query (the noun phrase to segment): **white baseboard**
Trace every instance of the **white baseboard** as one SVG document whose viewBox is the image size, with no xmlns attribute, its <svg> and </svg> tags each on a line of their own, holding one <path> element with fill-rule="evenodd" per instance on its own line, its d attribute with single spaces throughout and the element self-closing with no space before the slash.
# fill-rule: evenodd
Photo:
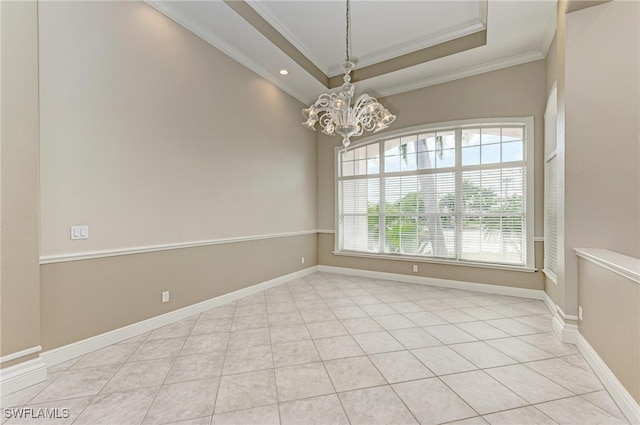
<svg viewBox="0 0 640 425">
<path fill-rule="evenodd" d="M 0 364 L 33 354 L 38 353 L 43 349 L 39 344 L 38 346 L 31 347 L 27 349 L 16 352 L 0 357 Z"/>
<path fill-rule="evenodd" d="M 640 424 L 640 407 L 638 404 L 620 382 L 594 349 L 582 335 L 578 332 L 577 337 L 577 348 L 591 367 L 613 399 L 631 424 Z"/>
<path fill-rule="evenodd" d="M 567 321 L 572 321 L 577 323 L 577 317 L 568 315 L 565 314 L 560 307 L 553 302 L 546 292 L 544 292 L 543 301 L 552 314 L 553 315 L 552 324 L 552 330 L 561 342 L 566 343 L 576 344 L 579 332 L 577 324 L 567 323 Z"/>
<path fill-rule="evenodd" d="M 546 292 L 544 292 L 543 299 L 544 302 L 547 307 L 552 314 L 555 315 L 556 311 L 556 305 Z"/>
<path fill-rule="evenodd" d="M 47 367 L 44 361 L 40 358 L 35 358 L 0 370 L 0 394 L 4 406 L 4 401 L 8 395 L 17 391 L 28 387 L 34 385 L 47 379 Z"/>
<path fill-rule="evenodd" d="M 136 323 L 54 349 L 43 352 L 39 355 L 47 366 L 52 366 L 72 359 L 125 340 L 145 333 L 213 308 L 279 285 L 286 282 L 306 276 L 317 271 L 317 266 L 313 266 L 306 269 L 285 275 L 226 294 Z"/>
<path fill-rule="evenodd" d="M 434 286 L 447 288 L 467 290 L 500 295 L 504 295 L 539 300 L 543 300 L 545 294 L 543 290 L 537 290 L 504 286 L 452 280 L 434 278 L 391 273 L 339 267 L 319 265 L 317 270 L 321 272 L 334 273 L 372 278 L 398 281 L 402 282 Z"/>
<path fill-rule="evenodd" d="M 560 315 L 556 313 L 553 318 L 552 323 L 552 328 L 555 334 L 561 342 L 565 343 L 576 344 L 577 342 L 577 337 L 579 333 L 577 325 L 570 324 L 566 323 Z"/>
</svg>

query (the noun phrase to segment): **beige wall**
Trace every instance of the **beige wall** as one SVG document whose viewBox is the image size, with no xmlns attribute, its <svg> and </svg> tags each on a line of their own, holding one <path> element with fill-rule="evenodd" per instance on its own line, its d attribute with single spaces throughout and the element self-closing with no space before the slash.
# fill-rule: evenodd
<svg viewBox="0 0 640 425">
<path fill-rule="evenodd" d="M 580 332 L 636 401 L 640 402 L 640 284 L 634 282 L 584 259 L 580 258 L 578 262 L 579 292 L 579 303 L 583 309 L 583 319 L 579 324 Z"/>
<path fill-rule="evenodd" d="M 39 268 L 38 264 L 39 220 L 38 210 L 39 194 L 38 63 L 38 31 L 37 24 L 38 6 L 36 2 L 2 2 L 1 3 L 1 51 L 2 119 L 0 156 L 1 202 L 1 240 L 0 244 L 1 270 L 1 293 L 0 297 L 1 321 L 0 355 L 4 356 L 39 345 L 40 341 L 39 316 Z M 3 367 L 29 358 L 22 358 L 3 365 Z"/>
<path fill-rule="evenodd" d="M 640 3 L 619 0 L 571 13 L 566 16 L 565 53 L 565 186 L 564 263 L 565 313 L 576 315 L 578 294 L 577 263 L 573 248 L 604 248 L 640 259 L 640 100 L 638 94 L 640 90 Z"/>
<path fill-rule="evenodd" d="M 42 265 L 42 346 L 45 351 L 137 322 L 183 307 L 316 265 L 317 234 L 306 235 L 209 246 Z M 161 304 L 161 291 L 170 291 L 170 302 Z M 305 256 L 305 265 L 300 260 L 301 256 Z"/>
<path fill-rule="evenodd" d="M 46 256 L 172 243 L 312 230 L 316 228 L 316 181 L 315 136 L 299 124 L 300 111 L 304 105 L 143 2 L 42 2 L 40 16 L 42 167 L 42 255 Z M 70 225 L 89 225 L 89 240 L 70 241 Z"/>
<path fill-rule="evenodd" d="M 142 2 L 42 2 L 40 14 L 42 187 L 42 256 L 48 257 L 169 244 L 316 230 L 316 136 L 299 125 L 301 103 Z M 42 346 L 48 350 L 317 264 L 317 236 L 310 234 L 78 261 L 67 261 L 41 265 Z M 70 225 L 89 225 L 89 240 L 70 241 Z M 161 291 L 170 290 L 171 302 L 161 303 Z"/>
<path fill-rule="evenodd" d="M 379 100 L 398 117 L 390 131 L 418 125 L 456 120 L 479 118 L 534 116 L 535 128 L 535 212 L 534 223 L 536 236 L 543 235 L 543 115 L 546 102 L 545 91 L 545 60 L 529 63 L 384 98 Z M 334 229 L 334 146 L 340 145 L 341 139 L 318 134 L 318 228 L 328 230 Z M 423 268 L 426 276 L 472 276 L 471 281 L 512 285 L 521 285 L 528 288 L 542 289 L 545 283 L 542 273 L 517 273 L 494 270 L 466 268 L 460 271 L 458 266 L 433 265 L 425 263 Z M 326 241 L 331 236 L 321 235 L 320 240 L 324 241 L 319 248 L 319 264 L 356 268 L 371 267 L 384 271 L 404 267 L 410 270 L 409 262 L 400 262 L 401 266 L 391 266 L 392 262 L 377 260 L 366 260 L 350 257 L 339 257 L 329 254 L 334 247 Z M 536 267 L 542 268 L 540 247 L 536 247 Z M 522 280 L 514 284 L 514 275 Z"/>
<path fill-rule="evenodd" d="M 338 255 L 333 255 L 334 245 L 334 234 L 319 234 L 318 239 L 318 263 L 324 265 L 399 274 L 457 281 L 479 283 L 539 290 L 543 289 L 541 278 L 541 272 L 532 273 L 465 266 L 454 266 L 431 263 L 417 263 L 413 261 L 405 261 L 385 259 L 379 259 Z M 541 269 L 542 265 L 543 245 L 536 243 L 535 247 L 536 251 L 536 268 Z M 414 273 L 412 269 L 413 264 L 418 264 L 418 272 Z"/>
<path fill-rule="evenodd" d="M 546 65 L 546 94 L 548 98 L 553 86 L 556 82 L 557 58 L 557 36 L 554 36 L 547 53 L 547 56 L 545 57 Z"/>
</svg>

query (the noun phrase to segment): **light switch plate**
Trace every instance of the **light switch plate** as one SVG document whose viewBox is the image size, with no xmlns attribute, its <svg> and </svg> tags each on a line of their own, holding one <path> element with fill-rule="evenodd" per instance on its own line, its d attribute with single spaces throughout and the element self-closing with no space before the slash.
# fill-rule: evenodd
<svg viewBox="0 0 640 425">
<path fill-rule="evenodd" d="M 82 226 L 71 226 L 71 239 L 73 240 L 84 239 L 89 239 L 88 226 L 84 225 Z"/>
</svg>

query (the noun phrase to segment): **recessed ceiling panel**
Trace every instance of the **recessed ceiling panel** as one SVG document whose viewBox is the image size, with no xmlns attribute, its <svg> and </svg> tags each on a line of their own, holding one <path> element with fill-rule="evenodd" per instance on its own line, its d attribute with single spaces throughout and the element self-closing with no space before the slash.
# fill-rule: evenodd
<svg viewBox="0 0 640 425">
<path fill-rule="evenodd" d="M 446 1 L 355 1 L 351 1 L 351 53 L 358 67 L 363 67 L 475 32 L 485 28 L 486 0 Z M 260 1 L 250 0 L 249 4 L 317 66 L 330 76 L 341 74 L 340 64 L 345 61 L 346 1 Z"/>
</svg>

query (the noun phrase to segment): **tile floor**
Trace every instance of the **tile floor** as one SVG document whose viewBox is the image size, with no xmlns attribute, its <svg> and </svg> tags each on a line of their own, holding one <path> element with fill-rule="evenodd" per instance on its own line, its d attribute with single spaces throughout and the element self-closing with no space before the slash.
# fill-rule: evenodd
<svg viewBox="0 0 640 425">
<path fill-rule="evenodd" d="M 325 273 L 317 273 L 217 308 L 51 368 L 47 381 L 13 394 L 6 406 L 69 409 L 68 419 L 31 421 L 37 424 L 181 424 L 185 425 L 260 424 L 509 424 L 626 424 L 626 420 L 574 346 L 560 343 L 551 332 L 551 315 L 541 301 Z M 7 416 L 3 410 L 2 424 L 30 423 Z"/>
</svg>

